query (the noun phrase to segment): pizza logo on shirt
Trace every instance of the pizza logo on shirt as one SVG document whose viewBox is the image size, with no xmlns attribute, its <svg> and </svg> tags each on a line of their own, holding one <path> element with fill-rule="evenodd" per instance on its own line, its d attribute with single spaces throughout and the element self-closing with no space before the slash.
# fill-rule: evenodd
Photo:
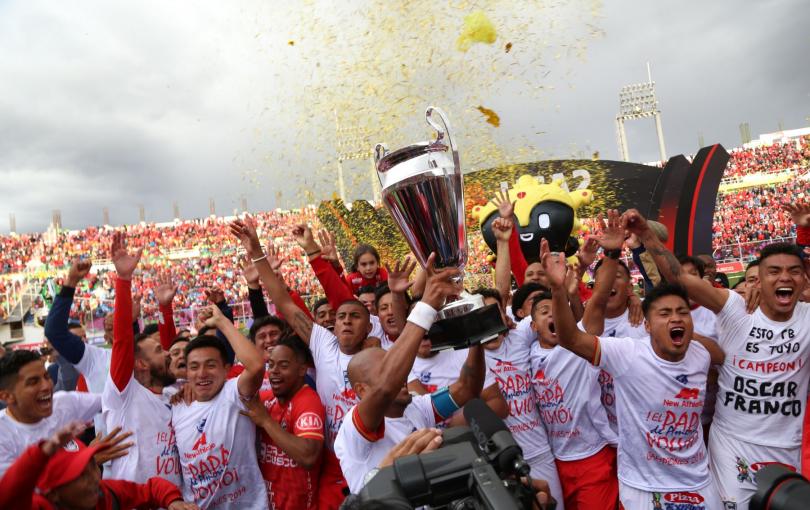
<svg viewBox="0 0 810 510">
<path fill-rule="evenodd" d="M 686 400 L 693 399 L 699 399 L 699 392 L 700 392 L 699 388 L 682 388 L 679 393 L 674 397 L 677 399 L 682 399 Z"/>
<path fill-rule="evenodd" d="M 677 376 L 676 375 L 675 379 L 682 384 L 688 384 L 688 378 L 686 374 L 682 374 Z"/>
<path fill-rule="evenodd" d="M 324 427 L 323 422 L 320 417 L 316 413 L 306 412 L 299 416 L 296 422 L 296 428 L 302 431 L 313 431 L 322 432 Z"/>
<path fill-rule="evenodd" d="M 654 510 L 705 510 L 704 499 L 699 493 L 691 492 L 677 492 L 662 494 L 658 492 L 652 492 L 652 504 Z"/>
<path fill-rule="evenodd" d="M 774 461 L 768 461 L 764 462 L 759 462 L 751 464 L 749 469 L 751 476 L 751 481 L 756 484 L 756 473 L 760 470 L 768 466 L 773 465 L 778 465 L 786 468 L 794 472 L 798 471 L 794 466 Z"/>
</svg>

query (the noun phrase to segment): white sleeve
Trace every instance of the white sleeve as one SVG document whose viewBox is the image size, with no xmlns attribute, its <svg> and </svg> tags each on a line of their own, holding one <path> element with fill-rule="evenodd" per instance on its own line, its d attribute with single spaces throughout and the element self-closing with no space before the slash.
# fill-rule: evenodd
<svg viewBox="0 0 810 510">
<path fill-rule="evenodd" d="M 529 315 L 518 322 L 515 329 L 509 331 L 509 339 L 516 344 L 529 349 L 533 343 L 537 340 L 537 333 L 531 328 L 532 319 Z"/>
<path fill-rule="evenodd" d="M 101 395 L 78 392 L 66 392 L 60 391 L 53 394 L 54 403 L 54 407 L 58 406 L 62 411 L 63 421 L 62 426 L 72 421 L 88 422 L 94 419 L 97 414 L 101 412 Z"/>
<path fill-rule="evenodd" d="M 600 351 L 599 367 L 604 369 L 608 372 L 615 378 L 620 377 L 632 368 L 634 359 L 637 357 L 639 349 L 645 346 L 636 339 L 626 338 L 599 337 Z"/>
<path fill-rule="evenodd" d="M 726 348 L 729 342 L 737 338 L 744 338 L 748 336 L 746 331 L 740 331 L 748 321 L 745 321 L 749 316 L 746 310 L 745 301 L 740 295 L 735 292 L 728 292 L 728 297 L 724 306 L 716 316 L 717 320 L 716 325 L 718 339 L 718 343 L 721 347 Z"/>
<path fill-rule="evenodd" d="M 323 358 L 329 344 L 335 340 L 335 336 L 327 329 L 319 325 L 313 323 L 313 327 L 310 336 L 309 343 L 309 347 L 314 359 L 317 368 L 319 358 Z"/>
<path fill-rule="evenodd" d="M 239 394 L 238 383 L 239 377 L 235 377 L 227 380 L 222 388 L 221 392 L 226 400 L 233 403 L 237 404 L 238 407 L 242 408 L 244 407 L 240 393 Z"/>
<path fill-rule="evenodd" d="M 370 315 L 370 322 L 372 327 L 371 331 L 368 336 L 379 338 L 382 342 L 382 340 L 386 335 L 384 330 L 379 319 L 377 315 Z"/>
<path fill-rule="evenodd" d="M 364 438 L 354 425 L 353 414 L 356 410 L 356 405 L 349 412 L 342 421 L 334 445 L 335 454 L 338 458 L 341 468 L 352 494 L 358 494 L 363 487 L 366 474 L 370 469 L 367 464 L 373 443 Z"/>
</svg>

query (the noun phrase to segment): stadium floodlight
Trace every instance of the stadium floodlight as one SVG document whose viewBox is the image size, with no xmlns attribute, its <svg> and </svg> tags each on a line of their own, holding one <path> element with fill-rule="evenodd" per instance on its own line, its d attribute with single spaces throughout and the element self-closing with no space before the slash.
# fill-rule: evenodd
<svg viewBox="0 0 810 510">
<path fill-rule="evenodd" d="M 375 166 L 367 129 L 360 127 L 349 127 L 341 126 L 336 109 L 334 111 L 337 139 L 337 163 L 339 196 L 343 202 L 347 203 L 343 164 L 344 162 L 354 160 L 366 160 L 370 162 L 370 171 L 372 199 L 377 202 L 381 202 L 381 189 Z"/>
<path fill-rule="evenodd" d="M 647 62 L 648 82 L 628 85 L 621 88 L 619 95 L 619 113 L 616 117 L 618 144 L 621 158 L 625 161 L 629 161 L 629 154 L 624 123 L 627 121 L 654 117 L 656 126 L 661 161 L 667 160 L 661 121 L 661 114 L 655 94 L 655 83 L 651 78 L 650 66 Z"/>
</svg>

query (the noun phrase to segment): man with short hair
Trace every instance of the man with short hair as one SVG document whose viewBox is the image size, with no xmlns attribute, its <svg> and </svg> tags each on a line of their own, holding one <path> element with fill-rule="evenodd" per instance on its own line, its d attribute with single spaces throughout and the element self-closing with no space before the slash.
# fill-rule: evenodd
<svg viewBox="0 0 810 510">
<path fill-rule="evenodd" d="M 237 378 L 227 379 L 230 368 L 227 350 L 219 338 L 212 336 L 200 336 L 190 341 L 186 348 L 187 375 L 195 400 L 187 405 L 181 403 L 172 407 L 171 415 L 182 471 L 182 490 L 185 499 L 209 510 L 241 509 L 260 510 L 267 508 L 267 491 L 259 468 L 255 446 L 256 427 L 248 417 L 240 413 L 246 409 L 244 403 L 258 394 L 265 372 L 263 357 L 255 345 L 242 335 L 215 304 L 202 310 L 201 317 L 207 326 L 215 328 L 225 336 L 244 368 Z"/>
<path fill-rule="evenodd" d="M 169 369 L 172 376 L 178 381 L 185 381 L 187 377 L 187 369 L 184 351 L 190 340 L 190 334 L 186 331 L 178 334 L 173 340 L 169 348 L 169 354 L 170 364 Z"/>
<path fill-rule="evenodd" d="M 759 307 L 752 315 L 747 313 L 744 299 L 736 293 L 713 287 L 704 280 L 685 272 L 675 257 L 651 236 L 645 220 L 636 210 L 627 212 L 627 228 L 650 240 L 648 247 L 668 281 L 677 281 L 685 287 L 694 300 L 717 314 L 718 343 L 726 353 L 725 361 L 719 368 L 719 391 L 709 440 L 710 466 L 726 508 L 745 508 L 756 489 L 755 481 L 756 471 L 765 464 L 776 462 L 799 469 L 802 427 L 810 373 L 810 365 L 806 361 L 810 352 L 810 305 L 798 302 L 808 274 L 799 248 L 795 245 L 780 243 L 768 245 L 761 252 L 758 265 L 760 297 Z M 810 209 L 804 219 L 793 218 L 797 225 L 810 224 Z"/>
<path fill-rule="evenodd" d="M 305 378 L 312 357 L 306 345 L 297 336 L 289 336 L 279 340 L 276 346 L 272 348 L 267 365 L 271 391 L 261 392 L 260 398 L 249 401 L 247 414 L 260 430 L 259 447 L 259 465 L 266 484 L 271 508 L 279 510 L 316 510 L 318 498 L 317 493 L 324 434 L 325 410 L 316 392 L 306 385 Z"/>
<path fill-rule="evenodd" d="M 284 333 L 288 328 L 286 323 L 278 317 L 271 315 L 267 315 L 262 317 L 255 319 L 249 330 L 249 338 L 263 354 L 266 363 L 269 358 L 272 349 L 284 335 Z"/>
<path fill-rule="evenodd" d="M 335 311 L 330 304 L 328 298 L 324 297 L 316 301 L 313 305 L 312 309 L 313 319 L 316 324 L 331 331 L 334 329 L 335 321 Z"/>
<path fill-rule="evenodd" d="M 170 372 L 170 358 L 157 338 L 157 333 L 134 336 L 131 324 L 132 306 L 132 276 L 138 265 L 143 249 L 130 253 L 127 248 L 125 235 L 119 231 L 113 235 L 110 257 L 116 269 L 114 321 L 114 337 L 109 374 L 102 395 L 103 415 L 106 431 L 119 427 L 133 432 L 134 446 L 127 455 L 113 460 L 104 473 L 104 478 L 132 480 L 137 483 L 143 483 L 157 475 L 179 486 L 181 478 L 180 466 L 171 425 L 171 411 L 169 407 L 169 398 L 175 391 L 169 387 L 176 381 Z"/>
<path fill-rule="evenodd" d="M 363 286 L 358 289 L 357 294 L 357 300 L 361 302 L 368 310 L 371 315 L 376 315 L 377 311 L 375 305 L 375 287 L 369 286 Z"/>
<path fill-rule="evenodd" d="M 0 399 L 6 402 L 7 408 L 0 412 L 0 477 L 23 451 L 30 445 L 47 438 L 59 429 L 74 421 L 86 422 L 92 420 L 95 415 L 101 411 L 101 398 L 97 395 L 73 392 L 53 392 L 53 383 L 48 376 L 43 360 L 37 351 L 18 350 L 6 353 L 0 360 Z"/>
</svg>

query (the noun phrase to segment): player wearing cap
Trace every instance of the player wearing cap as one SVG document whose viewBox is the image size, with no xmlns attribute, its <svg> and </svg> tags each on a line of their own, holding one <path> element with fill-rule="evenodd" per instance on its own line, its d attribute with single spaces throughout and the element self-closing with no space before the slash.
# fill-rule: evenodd
<svg viewBox="0 0 810 510">
<path fill-rule="evenodd" d="M 445 419 L 471 399 L 479 396 L 484 382 L 485 363 L 482 348 L 478 345 L 470 347 L 467 360 L 456 382 L 430 395 L 411 396 L 406 385 L 409 372 L 424 334 L 433 325 L 439 309 L 448 297 L 458 294 L 460 288 L 451 280 L 460 274 L 459 270 L 446 268 L 437 273 L 433 268 L 434 254 L 428 258 L 426 269 L 428 276 L 426 289 L 422 299 L 412 310 L 405 328 L 393 347 L 387 352 L 379 348 L 368 348 L 355 355 L 349 363 L 349 377 L 353 389 L 360 398 L 360 402 L 350 409 L 342 423 L 335 442 L 335 452 L 338 457 L 352 493 L 358 493 L 390 450 L 416 429 L 435 427 L 436 423 Z"/>
<path fill-rule="evenodd" d="M 73 423 L 59 430 L 51 437 L 27 448 L 9 469 L 0 481 L 0 508 L 35 510 L 53 510 L 59 508 L 78 510 L 111 510 L 121 508 L 165 508 L 169 510 L 196 510 L 198 506 L 183 502 L 180 492 L 175 485 L 159 477 L 152 478 L 142 485 L 124 480 L 101 480 L 100 471 L 94 457 L 108 445 L 86 446 L 74 437 L 82 432 L 85 427 L 79 423 Z"/>
<path fill-rule="evenodd" d="M 53 384 L 45 368 L 44 361 L 36 351 L 17 350 L 6 353 L 0 360 L 0 400 L 7 402 L 7 408 L 0 411 L 0 476 L 23 451 L 26 447 L 52 435 L 55 431 L 73 421 L 89 422 L 101 409 L 101 398 L 97 395 L 72 392 L 53 392 Z"/>
<path fill-rule="evenodd" d="M 262 392 L 259 399 L 250 400 L 247 414 L 260 430 L 259 447 L 259 465 L 266 484 L 271 508 L 279 510 L 316 510 L 318 498 L 317 494 L 321 456 L 324 439 L 324 408 L 316 392 L 306 385 L 305 378 L 311 357 L 308 347 L 297 337 L 292 336 L 280 339 L 270 352 L 267 362 L 268 378 L 271 390 Z"/>
<path fill-rule="evenodd" d="M 799 246 L 781 243 L 768 245 L 761 252 L 759 259 L 760 305 L 753 314 L 747 314 L 745 300 L 736 293 L 713 286 L 708 282 L 684 271 L 677 259 L 650 235 L 645 219 L 635 211 L 628 211 L 630 221 L 628 227 L 650 241 L 646 243 L 667 280 L 681 282 L 694 300 L 717 314 L 718 342 L 726 353 L 725 361 L 719 368 L 719 388 L 709 440 L 710 465 L 726 508 L 745 509 L 756 488 L 755 479 L 757 470 L 767 464 L 776 462 L 799 469 L 802 431 L 810 373 L 810 304 L 798 302 L 810 272 Z M 810 226 L 810 206 L 789 208 L 794 220 L 800 228 Z"/>
</svg>

